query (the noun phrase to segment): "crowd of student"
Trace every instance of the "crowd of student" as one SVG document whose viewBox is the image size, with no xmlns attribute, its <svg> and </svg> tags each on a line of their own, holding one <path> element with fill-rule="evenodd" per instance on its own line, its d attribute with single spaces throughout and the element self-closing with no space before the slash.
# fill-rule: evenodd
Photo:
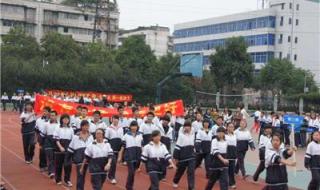
<svg viewBox="0 0 320 190">
<path fill-rule="evenodd" d="M 117 184 L 116 177 L 117 163 L 126 165 L 128 169 L 126 189 L 131 190 L 134 186 L 135 172 L 141 169 L 141 162 L 145 164 L 146 170 L 150 177 L 150 190 L 159 189 L 159 182 L 166 179 L 167 168 L 175 168 L 175 174 L 173 180 L 173 187 L 177 187 L 182 176 L 187 172 L 188 189 L 195 190 L 195 170 L 200 167 L 203 161 L 208 181 L 205 190 L 211 190 L 218 180 L 221 189 L 236 188 L 235 174 L 241 173 L 244 181 L 247 177 L 244 161 L 248 149 L 254 150 L 256 146 L 251 135 L 252 131 L 260 132 L 258 145 L 260 162 L 252 180 L 257 181 L 262 171 L 266 169 L 266 190 L 283 190 L 288 189 L 288 180 L 286 166 L 294 166 L 295 162 L 288 159 L 297 150 L 295 146 L 289 147 L 290 139 L 286 136 L 288 132 L 282 125 L 281 115 L 272 114 L 268 115 L 260 111 L 254 112 L 255 124 L 251 130 L 247 130 L 247 121 L 250 116 L 242 106 L 234 113 L 226 109 L 220 114 L 217 109 L 210 109 L 204 113 L 197 107 L 187 107 L 185 116 L 175 117 L 169 112 L 160 118 L 154 115 L 154 107 L 150 106 L 149 111 L 145 117 L 140 117 L 138 108 L 133 107 L 134 116 L 126 119 L 123 114 L 124 109 L 121 105 L 117 107 L 119 115 L 115 115 L 111 118 L 102 118 L 99 111 L 95 111 L 92 117 L 87 116 L 87 107 L 79 106 L 76 114 L 71 116 L 64 114 L 58 116 L 57 112 L 49 107 L 45 107 L 42 116 L 37 118 L 33 110 L 32 102 L 26 102 L 24 110 L 21 114 L 23 145 L 26 164 L 31 164 L 33 160 L 36 137 L 40 147 L 39 156 L 39 166 L 41 172 L 47 172 L 49 177 L 54 179 L 58 185 L 72 186 L 70 179 L 72 163 L 76 165 L 77 180 L 76 185 L 78 190 L 84 189 L 85 177 L 88 169 L 91 176 L 92 189 L 100 190 L 107 178 L 113 184 Z M 305 157 L 305 166 L 312 172 L 312 179 L 307 189 L 314 190 L 319 189 L 320 181 L 320 134 L 318 125 L 313 125 L 312 140 L 308 145 Z M 314 112 L 308 121 L 312 123 L 314 119 Z M 62 179 L 62 169 L 64 174 Z"/>
</svg>

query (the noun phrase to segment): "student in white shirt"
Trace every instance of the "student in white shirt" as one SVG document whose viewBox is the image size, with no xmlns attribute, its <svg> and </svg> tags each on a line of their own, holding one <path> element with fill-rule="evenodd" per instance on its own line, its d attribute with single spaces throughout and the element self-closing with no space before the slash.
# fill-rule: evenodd
<svg viewBox="0 0 320 190">
<path fill-rule="evenodd" d="M 151 135 L 154 130 L 157 130 L 157 128 L 155 124 L 153 123 L 154 119 L 155 116 L 153 112 L 148 112 L 146 118 L 147 118 L 143 124 L 141 125 L 139 130 L 143 135 L 143 145 L 147 145 L 151 140 Z"/>
<path fill-rule="evenodd" d="M 1 97 L 1 101 L 3 106 L 3 111 L 6 111 L 6 104 L 9 103 L 9 98 L 6 92 L 5 91 Z"/>
<path fill-rule="evenodd" d="M 128 122 L 130 125 L 132 121 L 136 121 L 138 124 L 138 126 L 141 126 L 143 122 L 143 119 L 141 119 L 139 113 L 139 109 L 134 107 L 132 108 L 133 116 L 133 117 L 128 120 Z"/>
<path fill-rule="evenodd" d="M 14 93 L 11 98 L 11 101 L 13 105 L 13 107 L 12 111 L 18 111 L 17 102 L 18 95 L 17 97 L 16 93 Z"/>
<path fill-rule="evenodd" d="M 41 172 L 44 172 L 46 169 L 47 171 L 47 161 L 44 146 L 45 136 L 43 135 L 45 126 L 47 122 L 49 122 L 50 113 L 51 109 L 50 107 L 44 107 L 43 111 L 43 115 L 36 120 L 36 129 L 37 139 L 39 146 L 39 167 Z"/>
<path fill-rule="evenodd" d="M 27 164 L 31 164 L 33 161 L 34 152 L 35 146 L 35 133 L 36 117 L 34 112 L 32 103 L 28 102 L 27 102 L 25 106 L 25 110 L 24 111 L 20 116 L 21 122 L 22 122 L 22 126 L 21 130 L 23 141 L 23 146 L 25 161 Z"/>
<path fill-rule="evenodd" d="M 195 133 L 196 134 L 197 132 L 203 128 L 202 121 L 202 117 L 201 113 L 197 113 L 196 116 L 196 120 L 192 122 L 192 126 L 193 130 Z"/>
<path fill-rule="evenodd" d="M 57 184 L 60 185 L 62 184 L 62 169 L 64 172 L 64 182 L 66 186 L 71 187 L 72 187 L 71 178 L 70 180 L 71 174 L 72 164 L 70 159 L 67 155 L 67 151 L 70 143 L 74 135 L 74 131 L 73 130 L 70 126 L 70 116 L 67 114 L 62 114 L 60 118 L 60 125 L 54 132 L 53 137 L 56 143 L 57 149 L 55 156 L 55 179 Z"/>
<path fill-rule="evenodd" d="M 88 147 L 94 141 L 93 137 L 89 132 L 89 122 L 86 120 L 82 120 L 80 126 L 81 129 L 78 135 L 74 135 L 70 143 L 68 148 L 68 152 L 71 156 L 74 164 L 76 165 L 77 175 L 77 190 L 84 190 L 85 178 L 88 166 L 88 164 L 84 162 L 84 166 L 81 174 L 81 172 L 80 172 L 82 164 L 85 156 L 84 152 L 87 146 Z"/>
<path fill-rule="evenodd" d="M 123 129 L 123 133 L 125 134 L 128 130 L 129 124 L 128 119 L 125 117 L 124 112 L 124 107 L 120 106 L 118 107 L 119 119 L 119 124 L 122 129 Z"/>
<path fill-rule="evenodd" d="M 89 131 L 94 137 L 94 134 L 96 130 L 96 129 L 100 128 L 104 130 L 108 129 L 107 128 L 106 124 L 101 120 L 101 112 L 99 111 L 94 111 L 93 113 L 93 117 L 89 122 L 90 124 Z"/>
<path fill-rule="evenodd" d="M 95 137 L 96 135 L 96 140 L 87 147 L 86 146 L 85 153 L 85 158 L 82 165 L 80 172 L 83 173 L 85 165 L 85 163 L 88 163 L 89 171 L 91 175 L 91 179 L 92 189 L 97 190 L 101 190 L 106 179 L 107 175 L 107 173 L 110 169 L 112 160 L 113 152 L 113 151 L 109 143 L 104 139 L 105 135 L 104 133 L 106 133 L 101 129 L 97 129 L 96 132 Z"/>
</svg>

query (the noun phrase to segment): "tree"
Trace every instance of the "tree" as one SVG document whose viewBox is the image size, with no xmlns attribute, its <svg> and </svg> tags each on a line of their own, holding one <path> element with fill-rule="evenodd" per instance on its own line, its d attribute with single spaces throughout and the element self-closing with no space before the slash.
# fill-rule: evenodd
<svg viewBox="0 0 320 190">
<path fill-rule="evenodd" d="M 250 56 L 247 52 L 247 45 L 243 37 L 232 37 L 234 38 L 227 39 L 224 46 L 216 47 L 216 53 L 210 56 L 210 60 L 212 64 L 211 67 L 211 71 L 214 76 L 215 80 L 215 84 L 217 88 L 223 91 L 223 93 L 230 93 L 230 91 L 237 92 L 241 93 L 242 89 L 251 85 L 253 77 L 254 66 L 251 61 Z"/>
<path fill-rule="evenodd" d="M 317 88 L 311 72 L 300 68 L 296 68 L 289 60 L 285 59 L 279 60 L 281 59 L 273 59 L 262 68 L 258 79 L 260 84 L 260 88 L 267 90 L 272 90 L 273 94 L 283 94 L 290 95 L 304 92 L 304 85 L 305 79 L 307 87 L 312 91 L 315 91 Z"/>
</svg>

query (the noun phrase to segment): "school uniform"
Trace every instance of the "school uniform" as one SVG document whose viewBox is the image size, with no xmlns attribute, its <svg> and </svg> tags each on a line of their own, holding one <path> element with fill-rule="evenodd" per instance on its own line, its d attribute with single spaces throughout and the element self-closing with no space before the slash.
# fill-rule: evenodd
<svg viewBox="0 0 320 190">
<path fill-rule="evenodd" d="M 125 134 L 128 130 L 128 128 L 130 124 L 128 121 L 128 119 L 124 117 L 119 117 L 119 125 L 123 130 L 123 134 Z"/>
<path fill-rule="evenodd" d="M 192 125 L 191 125 L 195 133 L 196 133 L 203 128 L 203 126 L 202 121 L 198 121 L 196 120 L 192 122 Z"/>
<path fill-rule="evenodd" d="M 111 125 L 111 126 L 107 128 L 105 133 L 105 137 L 108 141 L 110 144 L 113 151 L 113 156 L 110 170 L 108 174 L 108 177 L 110 180 L 115 179 L 116 168 L 118 156 L 118 154 L 121 148 L 122 144 L 123 132 L 123 128 L 119 126 L 115 126 Z"/>
<path fill-rule="evenodd" d="M 193 132 L 191 132 L 188 134 L 184 132 L 180 133 L 177 141 L 176 144 L 173 155 L 174 159 L 178 160 L 177 168 L 173 181 L 176 184 L 178 184 L 180 180 L 186 169 L 187 169 L 188 187 L 189 190 L 191 190 L 195 188 L 195 161 L 194 142 L 195 136 Z"/>
<path fill-rule="evenodd" d="M 305 166 L 305 167 L 311 171 L 312 178 L 308 186 L 308 190 L 319 190 L 320 188 L 320 145 L 319 143 L 315 141 L 312 141 L 308 144 L 305 156 L 305 162 L 304 160 Z"/>
<path fill-rule="evenodd" d="M 227 147 L 227 158 L 229 161 L 228 171 L 229 181 L 229 186 L 232 186 L 236 184 L 235 177 L 235 168 L 237 157 L 237 140 L 235 134 L 226 134 L 225 137 L 228 146 Z"/>
<path fill-rule="evenodd" d="M 264 171 L 265 167 L 265 156 L 266 148 L 269 144 L 271 141 L 271 136 L 269 137 L 265 135 L 261 135 L 260 137 L 259 144 L 259 158 L 260 162 L 256 170 L 256 171 L 253 176 L 254 181 L 257 181 L 259 177 L 260 174 Z"/>
<path fill-rule="evenodd" d="M 55 162 L 55 157 L 54 153 L 57 147 L 53 137 L 55 130 L 60 127 L 60 124 L 56 122 L 48 121 L 44 126 L 44 130 L 41 134 L 44 138 L 44 147 L 47 160 L 48 168 L 48 174 L 54 174 L 55 172 L 55 165 L 54 160 Z"/>
<path fill-rule="evenodd" d="M 239 127 L 234 133 L 235 133 L 237 141 L 237 160 L 235 172 L 238 173 L 239 171 L 239 169 L 244 177 L 246 174 L 246 172 L 244 162 L 245 156 L 249 146 L 251 147 L 249 148 L 255 148 L 252 136 L 251 135 L 250 131 L 249 131 L 246 129 L 242 130 L 241 131 Z"/>
<path fill-rule="evenodd" d="M 1 96 L 1 100 L 3 107 L 3 111 L 6 111 L 6 104 L 9 103 L 9 97 L 7 95 L 3 95 Z"/>
<path fill-rule="evenodd" d="M 207 185 L 205 189 L 207 190 L 211 190 L 216 182 L 219 180 L 220 188 L 220 190 L 228 190 L 229 183 L 228 182 L 228 165 L 225 165 L 218 157 L 218 155 L 222 156 L 223 158 L 227 159 L 227 150 L 228 144 L 226 140 L 222 140 L 214 139 L 212 140 L 211 149 L 211 155 L 212 159 L 210 169 L 211 171 L 209 179 Z"/>
<path fill-rule="evenodd" d="M 70 157 L 67 155 L 68 151 L 67 152 L 70 143 L 74 135 L 74 130 L 70 127 L 63 127 L 61 126 L 55 130 L 53 135 L 53 139 L 57 142 L 60 142 L 61 146 L 66 150 L 62 153 L 58 147 L 55 153 L 55 176 L 56 182 L 60 182 L 62 177 L 62 168 L 64 171 L 64 182 L 69 182 L 71 173 L 72 165 Z"/>
<path fill-rule="evenodd" d="M 317 119 L 312 119 L 310 118 L 308 122 L 308 127 L 312 129 L 314 131 L 319 131 L 320 127 L 320 121 Z"/>
<path fill-rule="evenodd" d="M 23 96 L 18 96 L 17 99 L 17 106 L 19 110 L 19 113 L 22 113 L 23 112 L 24 102 Z"/>
<path fill-rule="evenodd" d="M 77 182 L 76 189 L 79 190 L 84 190 L 85 178 L 88 166 L 87 162 L 86 164 L 85 164 L 83 169 L 83 173 L 81 175 L 80 171 L 85 155 L 84 153 L 87 146 L 88 147 L 94 140 L 92 135 L 90 135 L 86 138 L 88 139 L 83 139 L 78 135 L 74 135 L 70 143 L 68 148 L 68 152 L 72 158 L 73 163 L 76 165 L 77 177 Z"/>
<path fill-rule="evenodd" d="M 96 122 L 93 121 L 93 119 L 89 121 L 89 131 L 93 137 L 95 137 L 95 133 L 97 129 L 103 129 L 105 131 L 107 128 L 106 124 L 101 120 L 100 120 Z"/>
<path fill-rule="evenodd" d="M 225 127 L 222 125 L 223 126 L 219 126 L 216 124 L 214 125 L 213 125 L 211 129 L 213 139 L 214 138 L 216 138 L 216 134 L 217 136 L 216 132 L 219 127 Z"/>
<path fill-rule="evenodd" d="M 287 154 L 288 150 L 289 149 L 281 148 L 278 151 L 273 148 L 269 149 L 266 149 L 265 157 L 266 177 L 265 183 L 266 182 L 265 190 L 288 190 L 288 184 L 287 186 L 288 180 L 286 166 L 286 165 L 280 163 L 281 158 L 282 159 L 287 159 L 291 156 Z"/>
<path fill-rule="evenodd" d="M 132 190 L 133 188 L 134 181 L 135 171 L 139 168 L 140 164 L 142 149 L 142 142 L 143 140 L 142 133 L 138 132 L 135 135 L 129 131 L 123 136 L 122 141 L 122 145 L 124 148 L 124 160 L 127 164 L 128 169 L 128 173 L 126 185 L 126 189 L 128 190 Z"/>
<path fill-rule="evenodd" d="M 113 151 L 110 144 L 105 139 L 102 143 L 98 143 L 96 140 L 88 146 L 86 147 L 85 152 L 85 156 L 89 163 L 88 165 L 90 174 L 91 174 L 91 182 L 93 190 L 101 190 L 106 179 L 106 172 L 104 169 L 107 163 L 108 163 L 108 159 L 112 158 L 113 154 Z"/>
<path fill-rule="evenodd" d="M 17 96 L 13 95 L 11 98 L 11 101 L 13 105 L 13 110 L 11 111 L 18 111 L 17 104 Z"/>
<path fill-rule="evenodd" d="M 44 131 L 45 126 L 49 121 L 50 120 L 46 117 L 42 116 L 36 120 L 36 124 L 35 128 L 37 135 L 37 140 L 39 144 L 39 168 L 41 169 L 45 169 L 47 166 L 47 162 L 44 145 L 45 139 Z"/>
<path fill-rule="evenodd" d="M 25 161 L 32 162 L 34 154 L 35 144 L 35 134 L 36 116 L 33 114 L 35 113 L 23 112 L 20 116 L 20 117 L 22 124 L 21 132 L 22 134 L 23 146 Z"/>
<path fill-rule="evenodd" d="M 153 123 L 145 123 L 145 122 L 140 126 L 139 130 L 143 135 L 143 146 L 148 145 L 151 140 L 151 135 L 154 130 L 158 130 L 157 126 Z"/>
<path fill-rule="evenodd" d="M 80 130 L 80 126 L 82 119 L 82 118 L 83 117 L 74 115 L 70 117 L 70 124 L 74 131 L 74 134 L 77 134 Z"/>
<path fill-rule="evenodd" d="M 140 118 L 134 118 L 136 117 L 128 119 L 128 125 L 130 125 L 132 121 L 136 121 L 137 122 L 139 127 L 143 124 L 143 120 Z"/>
<path fill-rule="evenodd" d="M 209 168 L 210 160 L 211 142 L 213 137 L 210 129 L 207 130 L 209 131 L 205 131 L 205 129 L 201 128 L 196 135 L 195 145 L 196 153 L 196 168 L 198 168 L 201 164 L 203 159 L 204 161 L 207 179 L 209 176 Z"/>
<path fill-rule="evenodd" d="M 164 126 L 162 123 L 159 127 L 158 125 L 158 130 L 160 131 L 161 135 L 161 141 L 166 147 L 169 152 L 171 152 L 171 144 L 173 136 L 173 129 L 168 125 L 169 126 Z"/>
<path fill-rule="evenodd" d="M 177 117 L 175 122 L 174 131 L 174 139 L 176 142 L 177 138 L 178 140 L 179 132 L 181 128 L 184 124 L 185 120 L 183 117 Z"/>
<path fill-rule="evenodd" d="M 171 158 L 171 156 L 167 149 L 165 145 L 161 143 L 157 145 L 152 142 L 151 142 L 144 146 L 141 158 L 141 159 L 145 164 L 146 165 L 146 169 L 149 175 L 151 183 L 149 190 L 159 190 L 159 181 L 164 178 L 163 177 L 163 173 L 166 168 L 168 162 Z"/>
</svg>

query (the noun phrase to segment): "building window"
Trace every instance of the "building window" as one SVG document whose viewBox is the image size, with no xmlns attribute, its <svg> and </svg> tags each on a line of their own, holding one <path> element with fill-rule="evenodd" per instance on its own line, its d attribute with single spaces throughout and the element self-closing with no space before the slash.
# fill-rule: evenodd
<svg viewBox="0 0 320 190">
<path fill-rule="evenodd" d="M 294 61 L 298 60 L 297 59 L 297 54 L 295 54 L 294 57 Z"/>
<path fill-rule="evenodd" d="M 285 4 L 286 3 L 282 3 L 281 5 L 281 9 L 284 10 Z"/>
<path fill-rule="evenodd" d="M 283 38 L 283 34 L 280 34 L 278 43 L 281 44 L 282 44 Z"/>
<path fill-rule="evenodd" d="M 291 42 L 291 36 L 288 36 L 288 42 Z"/>
<path fill-rule="evenodd" d="M 68 28 L 66 27 L 63 28 L 64 33 L 68 33 Z"/>
<path fill-rule="evenodd" d="M 287 59 L 290 60 L 290 56 L 291 57 L 289 53 L 287 55 Z"/>
<path fill-rule="evenodd" d="M 299 4 L 296 4 L 296 9 L 298 12 L 299 8 Z"/>
<path fill-rule="evenodd" d="M 292 3 L 289 3 L 289 9 L 292 9 Z"/>
<path fill-rule="evenodd" d="M 291 25 L 292 23 L 292 18 L 289 18 L 289 20 L 288 24 Z"/>
<path fill-rule="evenodd" d="M 279 59 L 282 59 L 282 52 L 279 52 Z"/>
<path fill-rule="evenodd" d="M 298 43 L 298 37 L 295 37 L 295 43 Z"/>
<path fill-rule="evenodd" d="M 296 25 L 299 25 L 299 21 L 300 20 L 296 19 Z"/>
<path fill-rule="evenodd" d="M 87 21 L 88 21 L 88 17 L 90 17 L 88 15 L 84 15 L 84 20 Z"/>
<path fill-rule="evenodd" d="M 280 26 L 283 26 L 284 17 L 282 16 L 281 15 L 280 22 Z"/>
</svg>

